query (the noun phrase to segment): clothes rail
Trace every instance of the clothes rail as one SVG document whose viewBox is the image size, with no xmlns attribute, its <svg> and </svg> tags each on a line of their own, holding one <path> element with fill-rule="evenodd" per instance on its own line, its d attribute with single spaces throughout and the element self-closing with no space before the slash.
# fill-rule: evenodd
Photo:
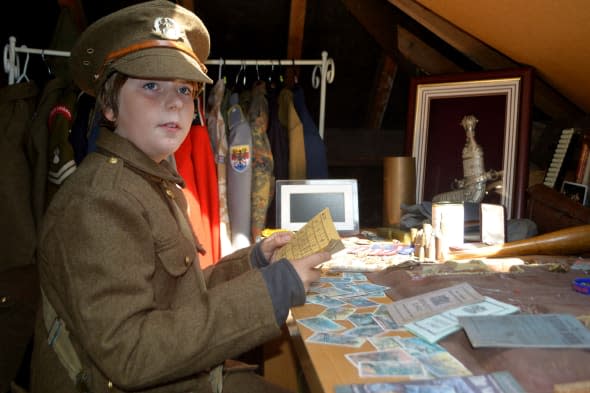
<svg viewBox="0 0 590 393">
<path fill-rule="evenodd" d="M 321 138 L 324 138 L 325 111 L 326 91 L 327 83 L 332 83 L 335 76 L 335 64 L 332 58 L 329 58 L 327 51 L 322 51 L 320 60 L 285 59 L 280 60 L 264 59 L 259 60 L 245 59 L 210 59 L 205 62 L 208 65 L 217 65 L 222 66 L 226 65 L 255 66 L 314 66 L 312 74 L 312 85 L 315 89 L 320 88 L 320 108 L 318 126 L 318 130 Z M 13 36 L 9 36 L 9 43 L 5 45 L 3 57 L 4 69 L 8 76 L 8 83 L 13 84 L 26 74 L 26 70 L 28 59 L 28 54 L 37 54 L 43 56 L 56 56 L 69 57 L 71 52 L 46 49 L 39 49 L 29 48 L 23 45 L 19 47 L 16 46 L 16 38 Z M 17 53 L 27 53 L 27 58 L 21 75 L 20 70 L 20 62 Z"/>
<path fill-rule="evenodd" d="M 325 113 L 326 89 L 328 83 L 332 83 L 335 76 L 335 64 L 332 58 L 328 58 L 328 51 L 322 51 L 322 58 L 319 60 L 306 60 L 286 59 L 280 60 L 264 59 L 260 60 L 220 59 L 210 59 L 206 61 L 206 65 L 216 65 L 223 66 L 228 65 L 251 66 L 272 66 L 276 65 L 281 66 L 314 66 L 312 74 L 312 85 L 314 89 L 320 88 L 320 106 L 318 126 L 318 131 L 322 140 L 324 137 Z"/>
</svg>

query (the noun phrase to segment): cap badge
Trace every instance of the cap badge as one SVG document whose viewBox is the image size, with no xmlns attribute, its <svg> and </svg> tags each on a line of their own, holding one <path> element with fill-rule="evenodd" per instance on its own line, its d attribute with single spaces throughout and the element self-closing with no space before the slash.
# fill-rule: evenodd
<svg viewBox="0 0 590 393">
<path fill-rule="evenodd" d="M 153 33 L 163 38 L 169 40 L 178 40 L 184 36 L 184 31 L 182 30 L 174 19 L 167 17 L 159 17 L 154 20 Z"/>
</svg>

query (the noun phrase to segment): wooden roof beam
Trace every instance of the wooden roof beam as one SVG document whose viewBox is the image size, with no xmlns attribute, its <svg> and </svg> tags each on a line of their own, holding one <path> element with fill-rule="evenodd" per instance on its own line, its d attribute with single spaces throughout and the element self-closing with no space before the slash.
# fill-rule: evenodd
<svg viewBox="0 0 590 393">
<path fill-rule="evenodd" d="M 397 16 L 388 3 L 381 0 L 342 0 L 343 4 L 373 38 L 383 50 L 381 58 L 370 95 L 371 99 L 368 105 L 366 115 L 366 128 L 380 129 L 389 100 L 399 65 L 395 59 L 398 54 L 397 45 Z"/>
<path fill-rule="evenodd" d="M 461 68 L 404 28 L 398 25 L 398 16 L 394 9 L 386 2 L 382 0 L 341 0 L 345 6 L 381 47 L 383 51 L 383 55 L 371 95 L 373 98 L 368 107 L 367 127 L 380 128 L 383 116 L 386 110 L 398 67 L 397 61 L 393 60 L 401 54 L 405 58 L 428 74 L 450 73 L 463 71 Z"/>
<path fill-rule="evenodd" d="M 302 51 L 304 32 L 306 11 L 306 0 L 291 0 L 290 13 L 287 57 L 290 59 L 301 59 Z"/>
<path fill-rule="evenodd" d="M 412 33 L 402 27 L 398 26 L 398 45 L 400 53 L 407 59 L 428 74 L 438 74 L 462 72 L 464 70 L 437 51 L 425 43 Z"/>
<path fill-rule="evenodd" d="M 195 11 L 195 1 L 197 0 L 181 0 L 177 3 L 180 5 L 189 10 L 193 12 Z"/>
<path fill-rule="evenodd" d="M 395 27 L 398 21 L 397 15 L 387 2 L 380 0 L 341 0 L 343 4 L 373 38 L 386 53 L 393 56 L 397 55 L 397 44 L 396 31 Z"/>
<path fill-rule="evenodd" d="M 383 52 L 381 58 L 378 71 L 374 83 L 373 90 L 374 94 L 371 93 L 367 114 L 366 128 L 380 129 L 382 125 L 383 120 L 389 101 L 395 78 L 397 73 L 398 65 L 395 59 L 390 55 Z"/>
<path fill-rule="evenodd" d="M 290 59 L 301 59 L 302 53 L 304 32 L 306 11 L 306 0 L 291 0 L 290 11 L 289 27 L 287 49 L 287 57 Z M 292 67 L 287 67 L 285 70 L 285 84 L 288 86 L 293 86 L 296 80 L 295 76 L 299 73 L 299 67 L 296 66 Z"/>
</svg>

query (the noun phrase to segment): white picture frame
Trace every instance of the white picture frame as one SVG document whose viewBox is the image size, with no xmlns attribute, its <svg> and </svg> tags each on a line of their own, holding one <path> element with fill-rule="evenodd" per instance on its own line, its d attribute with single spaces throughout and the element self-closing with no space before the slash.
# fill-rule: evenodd
<svg viewBox="0 0 590 393">
<path fill-rule="evenodd" d="M 277 228 L 296 231 L 322 210 L 328 207 L 338 233 L 345 236 L 359 234 L 358 184 L 356 179 L 310 179 L 306 180 L 276 180 L 276 224 Z"/>
<path fill-rule="evenodd" d="M 475 132 L 475 138 L 484 150 L 484 162 L 486 170 L 492 169 L 502 173 L 502 178 L 494 188 L 495 198 L 490 194 L 484 202 L 503 204 L 506 209 L 507 218 L 523 218 L 526 213 L 526 191 L 528 180 L 528 148 L 531 129 L 532 87 L 533 70 L 527 67 L 517 69 L 415 77 L 411 79 L 405 153 L 416 159 L 416 203 L 431 199 L 436 194 L 450 190 L 454 179 L 462 179 L 462 163 L 461 152 L 465 142 L 465 130 L 459 125 L 465 115 L 473 115 L 479 120 Z"/>
</svg>

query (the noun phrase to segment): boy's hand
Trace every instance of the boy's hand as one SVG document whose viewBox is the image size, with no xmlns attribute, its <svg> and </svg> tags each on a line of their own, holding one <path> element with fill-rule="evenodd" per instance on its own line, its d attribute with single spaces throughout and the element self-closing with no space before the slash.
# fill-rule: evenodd
<svg viewBox="0 0 590 393">
<path fill-rule="evenodd" d="M 302 281 L 306 291 L 310 288 L 311 283 L 315 282 L 319 280 L 321 274 L 320 269 L 316 269 L 315 267 L 320 264 L 331 259 L 330 253 L 326 252 L 320 252 L 294 261 L 290 261 Z"/>
<path fill-rule="evenodd" d="M 271 263 L 275 262 L 274 255 L 275 251 L 283 246 L 289 242 L 293 236 L 293 232 L 281 231 L 273 234 L 269 237 L 263 240 L 261 246 L 261 250 L 263 254 L 267 261 Z"/>
</svg>

